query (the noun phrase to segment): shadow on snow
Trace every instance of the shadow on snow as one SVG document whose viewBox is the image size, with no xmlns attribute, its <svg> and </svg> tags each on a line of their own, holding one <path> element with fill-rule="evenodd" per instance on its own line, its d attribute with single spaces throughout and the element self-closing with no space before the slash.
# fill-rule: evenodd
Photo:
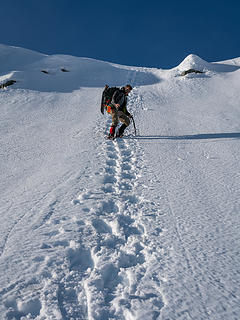
<svg viewBox="0 0 240 320">
<path fill-rule="evenodd" d="M 240 133 L 209 133 L 207 134 L 198 134 L 192 135 L 164 136 L 157 135 L 141 136 L 136 136 L 133 138 L 140 140 L 201 140 L 220 139 L 240 139 Z"/>
</svg>

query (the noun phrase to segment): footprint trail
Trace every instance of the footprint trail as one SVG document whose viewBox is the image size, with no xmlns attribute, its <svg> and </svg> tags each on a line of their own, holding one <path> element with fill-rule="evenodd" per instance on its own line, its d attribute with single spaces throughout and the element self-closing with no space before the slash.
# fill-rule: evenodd
<svg viewBox="0 0 240 320">
<path fill-rule="evenodd" d="M 149 201 L 143 197 L 139 191 L 145 185 L 140 185 L 140 181 L 143 162 L 143 154 L 136 141 L 132 139 L 118 139 L 114 141 L 104 140 L 98 148 L 102 165 L 99 169 L 100 175 L 100 183 L 97 188 L 83 191 L 72 203 L 89 209 L 88 224 L 89 231 L 93 236 L 89 248 L 91 255 L 87 260 L 91 259 L 92 263 L 88 269 L 88 274 L 83 277 L 84 288 L 86 295 L 87 319 L 127 319 L 131 317 L 139 319 L 144 315 L 146 319 L 157 319 L 164 305 L 158 278 L 148 266 L 150 261 L 158 264 L 157 254 L 152 252 L 153 243 L 151 244 L 148 235 L 148 231 L 153 229 L 145 221 L 150 219 L 147 214 L 149 206 Z M 156 236 L 161 235 L 162 229 L 156 228 Z M 157 204 L 152 202 L 151 206 L 157 208 Z"/>
</svg>

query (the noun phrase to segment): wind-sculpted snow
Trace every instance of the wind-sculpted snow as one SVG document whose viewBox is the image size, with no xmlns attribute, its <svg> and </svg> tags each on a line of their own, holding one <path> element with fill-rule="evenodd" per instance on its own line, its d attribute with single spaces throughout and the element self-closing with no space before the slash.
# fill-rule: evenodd
<svg viewBox="0 0 240 320">
<path fill-rule="evenodd" d="M 240 138 L 239 127 L 240 111 L 238 59 L 211 64 L 193 56 L 184 67 L 203 64 L 207 67 L 229 65 L 228 72 L 208 71 L 203 75 L 177 77 L 181 69 L 167 70 L 121 66 L 91 59 L 62 56 L 46 56 L 27 52 L 34 59 L 27 65 L 25 49 L 0 47 L 3 53 L 10 52 L 19 58 L 14 71 L 11 63 L 1 74 L 1 82 L 19 75 L 17 83 L 0 91 L 1 106 L 0 119 L 1 168 L 0 201 L 0 318 L 6 320 L 22 319 L 49 320 L 104 320 L 108 319 L 129 320 L 183 320 L 187 319 L 234 320 L 240 318 L 239 273 L 240 256 L 239 251 L 239 201 L 240 171 L 239 162 Z M 127 128 L 125 138 L 112 141 L 105 139 L 111 123 L 110 116 L 100 114 L 101 93 L 105 82 L 113 85 L 136 84 L 129 97 L 129 110 L 134 116 L 138 133 L 135 137 L 132 124 Z"/>
</svg>

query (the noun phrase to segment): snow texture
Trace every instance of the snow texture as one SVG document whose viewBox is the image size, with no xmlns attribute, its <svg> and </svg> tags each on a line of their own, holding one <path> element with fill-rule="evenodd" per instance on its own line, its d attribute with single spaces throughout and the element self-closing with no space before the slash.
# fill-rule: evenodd
<svg viewBox="0 0 240 320">
<path fill-rule="evenodd" d="M 239 287 L 240 283 L 240 214 L 240 98 L 239 93 L 240 71 L 240 58 L 210 64 L 195 55 L 190 55 L 178 66 L 170 70 L 123 66 L 97 60 L 63 55 L 45 55 L 25 49 L 0 45 L 0 84 L 10 80 L 17 80 L 15 84 L 0 91 L 1 106 L 0 119 L 1 168 L 0 199 L 0 319 L 70 320 L 141 319 L 184 320 L 236 320 L 240 319 Z M 138 133 L 134 137 L 132 124 L 127 130 L 126 138 L 110 141 L 105 139 L 111 123 L 109 116 L 100 114 L 101 93 L 106 83 L 111 86 L 120 86 L 130 83 L 135 87 L 129 96 L 129 109 L 135 120 Z M 191 74 L 181 77 L 181 72 L 191 68 L 202 70 L 204 74 Z"/>
</svg>

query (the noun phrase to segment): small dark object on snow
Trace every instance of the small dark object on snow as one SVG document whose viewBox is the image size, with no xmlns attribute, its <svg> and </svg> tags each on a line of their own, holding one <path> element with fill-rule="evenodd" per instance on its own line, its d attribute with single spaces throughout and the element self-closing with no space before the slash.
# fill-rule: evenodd
<svg viewBox="0 0 240 320">
<path fill-rule="evenodd" d="M 64 72 L 70 72 L 70 71 L 64 68 L 61 68 L 61 71 Z"/>
<path fill-rule="evenodd" d="M 41 70 L 42 73 L 49 74 L 49 72 L 45 70 Z"/>
<path fill-rule="evenodd" d="M 188 69 L 190 70 L 183 71 L 181 74 L 181 76 L 184 76 L 190 73 L 200 73 L 201 74 L 205 72 L 203 72 L 198 70 L 192 69 Z"/>
<path fill-rule="evenodd" d="M 17 82 L 14 80 L 8 80 L 7 82 L 0 84 L 0 88 L 2 89 L 9 86 L 13 85 L 13 84 Z"/>
</svg>

